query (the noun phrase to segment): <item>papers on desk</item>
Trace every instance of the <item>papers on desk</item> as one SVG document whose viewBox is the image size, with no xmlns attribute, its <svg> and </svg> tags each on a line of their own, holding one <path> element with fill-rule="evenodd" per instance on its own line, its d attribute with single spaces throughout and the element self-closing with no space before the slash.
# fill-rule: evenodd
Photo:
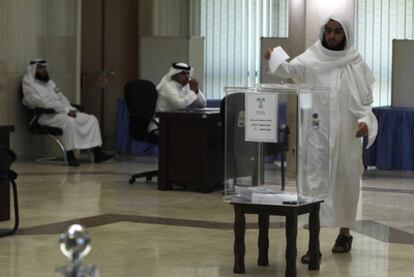
<svg viewBox="0 0 414 277">
<path fill-rule="evenodd" d="M 252 199 L 252 195 L 256 193 L 257 194 L 281 194 L 285 192 L 281 191 L 280 191 L 276 185 L 271 185 L 251 186 L 237 186 L 236 184 L 235 189 L 236 193 L 241 197 L 250 200 Z"/>
<path fill-rule="evenodd" d="M 220 108 L 212 107 L 205 107 L 203 108 L 198 108 L 190 109 L 193 111 L 220 111 Z"/>
<path fill-rule="evenodd" d="M 278 46 L 279 47 L 275 47 L 272 52 L 269 61 L 269 67 L 272 73 L 275 71 L 280 64 L 289 58 L 289 55 L 284 51 L 282 47 Z"/>
<path fill-rule="evenodd" d="M 297 205 L 298 201 L 298 195 L 294 192 L 289 192 L 281 191 L 279 186 L 272 185 L 264 185 L 260 186 L 235 186 L 235 190 L 238 198 L 244 199 L 249 201 L 254 204 L 277 205 Z M 304 203 L 312 200 L 311 198 L 302 196 L 301 195 L 299 203 Z"/>
<path fill-rule="evenodd" d="M 281 204 L 297 203 L 298 199 L 297 194 L 285 192 L 276 194 L 264 193 L 253 193 L 252 196 L 251 202 L 256 204 L 283 205 Z"/>
</svg>

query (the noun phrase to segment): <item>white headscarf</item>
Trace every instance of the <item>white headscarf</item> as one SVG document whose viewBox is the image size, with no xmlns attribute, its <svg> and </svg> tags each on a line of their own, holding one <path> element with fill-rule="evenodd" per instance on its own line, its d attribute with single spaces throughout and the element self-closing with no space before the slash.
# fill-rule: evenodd
<svg viewBox="0 0 414 277">
<path fill-rule="evenodd" d="M 297 62 L 311 65 L 313 68 L 322 70 L 339 66 L 346 66 L 350 64 L 357 64 L 363 62 L 362 56 L 357 52 L 353 46 L 352 31 L 350 27 L 349 21 L 340 15 L 333 15 L 326 18 L 323 22 L 320 29 L 320 35 L 319 39 L 300 56 L 297 58 Z M 336 21 L 341 24 L 341 25 L 344 30 L 346 41 L 345 49 L 340 51 L 330 50 L 326 48 L 322 45 L 322 40 L 324 35 L 325 27 L 326 23 L 331 19 Z M 369 76 L 369 81 L 372 82 L 374 81 L 373 77 Z"/>
<path fill-rule="evenodd" d="M 169 72 L 165 75 L 164 76 L 159 83 L 156 88 L 159 90 L 167 83 L 171 81 L 173 75 L 174 76 L 176 74 L 184 71 L 185 72 L 189 72 L 191 78 L 193 74 L 193 68 L 187 64 L 182 62 L 178 62 L 180 63 L 173 63 L 169 70 Z"/>
<path fill-rule="evenodd" d="M 325 19 L 322 23 L 320 30 L 320 34 L 319 37 L 321 41 L 324 39 L 325 25 L 331 20 L 333 20 L 339 23 L 342 27 L 344 31 L 346 40 L 345 49 L 350 49 L 353 45 L 353 36 L 350 22 L 343 16 L 339 14 L 333 14 Z"/>
<path fill-rule="evenodd" d="M 52 108 L 59 113 L 66 113 L 73 109 L 70 104 L 67 98 L 62 95 L 53 80 L 45 82 L 39 80 L 35 78 L 36 70 L 38 65 L 47 66 L 47 61 L 40 59 L 36 59 L 30 62 L 27 68 L 27 72 L 24 77 L 22 82 L 23 90 L 23 103 L 28 106 L 33 108 L 36 107 L 40 107 L 44 108 L 46 102 L 49 106 L 46 108 Z"/>
<path fill-rule="evenodd" d="M 27 68 L 27 74 L 24 76 L 23 81 L 23 82 L 27 84 L 30 83 L 35 82 L 35 76 L 37 68 L 38 63 L 39 64 L 44 66 L 47 67 L 47 61 L 43 59 L 35 59 L 31 61 L 30 62 Z"/>
</svg>

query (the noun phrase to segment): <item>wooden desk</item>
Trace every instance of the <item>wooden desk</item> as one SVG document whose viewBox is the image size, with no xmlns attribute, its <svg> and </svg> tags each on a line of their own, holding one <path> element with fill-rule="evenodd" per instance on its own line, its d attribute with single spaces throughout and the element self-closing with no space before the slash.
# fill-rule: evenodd
<svg viewBox="0 0 414 277">
<path fill-rule="evenodd" d="M 0 183 L 0 221 L 10 220 L 10 186 L 8 182 L 7 181 L 3 181 L 1 182 Z M 10 148 L 10 144 L 9 133 L 14 131 L 14 126 L 0 126 L 0 148 L 4 148 L 8 149 Z"/>
<path fill-rule="evenodd" d="M 224 176 L 224 156 L 222 127 L 220 123 L 220 115 L 219 111 L 178 111 L 176 112 L 160 112 L 156 113 L 160 123 L 159 128 L 159 165 L 158 188 L 161 190 L 168 190 L 172 189 L 172 184 L 184 185 L 189 187 L 195 186 L 196 190 L 204 193 L 213 191 L 215 187 L 222 187 Z"/>
<path fill-rule="evenodd" d="M 259 228 L 259 249 L 258 266 L 266 266 L 269 264 L 268 259 L 268 253 L 269 241 L 268 237 L 269 221 L 269 215 L 277 215 L 286 217 L 286 265 L 285 276 L 296 276 L 296 265 L 297 249 L 296 245 L 297 233 L 297 219 L 298 215 L 309 213 L 309 242 L 310 262 L 308 266 L 308 270 L 319 270 L 320 263 L 320 259 L 318 255 L 320 251 L 319 237 L 320 227 L 319 214 L 320 204 L 323 200 L 297 205 L 271 205 L 253 204 L 249 202 L 241 200 L 232 200 L 231 203 L 234 207 L 235 218 L 234 229 L 235 236 L 234 247 L 234 254 L 235 260 L 233 273 L 245 273 L 245 267 L 244 263 L 245 245 L 244 239 L 245 235 L 245 214 L 258 214 Z"/>
</svg>

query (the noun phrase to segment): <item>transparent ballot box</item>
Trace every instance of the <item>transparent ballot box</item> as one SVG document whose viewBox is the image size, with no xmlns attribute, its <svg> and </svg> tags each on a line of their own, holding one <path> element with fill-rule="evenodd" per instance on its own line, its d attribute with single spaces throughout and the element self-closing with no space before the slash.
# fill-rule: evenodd
<svg viewBox="0 0 414 277">
<path fill-rule="evenodd" d="M 257 204 L 292 205 L 297 205 L 325 198 L 329 193 L 329 89 L 292 85 L 262 84 L 255 87 L 244 88 L 232 87 L 225 88 L 224 113 L 225 145 L 225 182 L 224 197 L 225 201 L 240 201 Z"/>
</svg>

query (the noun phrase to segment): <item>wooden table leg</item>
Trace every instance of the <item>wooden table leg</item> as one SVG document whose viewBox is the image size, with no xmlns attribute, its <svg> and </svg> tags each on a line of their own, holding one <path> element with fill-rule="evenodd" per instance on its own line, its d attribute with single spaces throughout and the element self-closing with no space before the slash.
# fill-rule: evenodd
<svg viewBox="0 0 414 277">
<path fill-rule="evenodd" d="M 235 204 L 234 207 L 235 216 L 234 231 L 235 236 L 234 247 L 234 254 L 235 260 L 233 272 L 236 273 L 244 273 L 245 271 L 244 257 L 245 253 L 245 240 L 244 242 L 246 225 L 245 222 L 245 215 L 243 211 L 242 205 Z"/>
<path fill-rule="evenodd" d="M 320 227 L 319 213 L 320 205 L 319 203 L 315 204 L 313 209 L 312 210 L 309 215 L 309 249 L 310 261 L 308 267 L 309 270 L 319 270 L 320 266 L 320 259 L 319 255 L 320 251 L 320 243 L 319 239 Z"/>
<path fill-rule="evenodd" d="M 169 182 L 168 173 L 168 169 L 170 158 L 168 155 L 169 141 L 169 136 L 168 127 L 170 123 L 168 118 L 161 117 L 159 125 L 159 151 L 158 168 L 159 172 L 158 177 L 158 190 L 171 190 L 172 186 Z"/>
<path fill-rule="evenodd" d="M 297 272 L 296 271 L 296 265 L 297 249 L 296 245 L 297 233 L 297 215 L 289 215 L 287 216 L 286 217 L 286 267 L 285 276 L 290 277 L 296 277 Z"/>
<path fill-rule="evenodd" d="M 259 266 L 265 266 L 269 265 L 268 256 L 269 240 L 268 236 L 269 224 L 269 214 L 265 213 L 259 213 L 258 217 L 259 227 L 259 234 L 258 243 L 259 251 L 258 262 L 257 262 Z"/>
</svg>

